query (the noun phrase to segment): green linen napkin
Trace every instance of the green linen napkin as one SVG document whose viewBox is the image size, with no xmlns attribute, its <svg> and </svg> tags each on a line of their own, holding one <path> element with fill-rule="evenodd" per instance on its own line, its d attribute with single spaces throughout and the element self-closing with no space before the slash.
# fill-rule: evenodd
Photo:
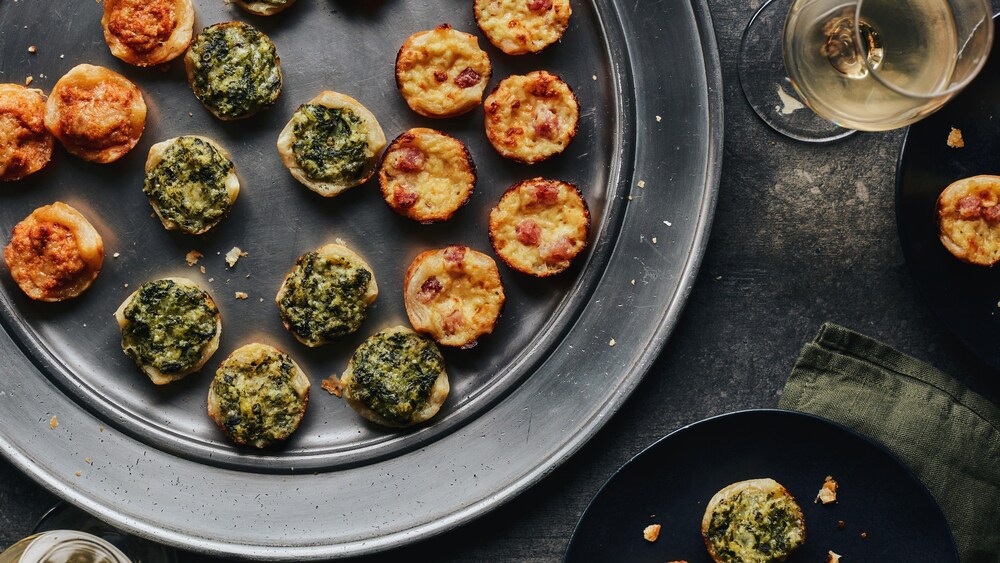
<svg viewBox="0 0 1000 563">
<path fill-rule="evenodd" d="M 779 404 L 781 408 L 808 412 L 839 423 L 881 443 L 907 464 L 929 489 L 949 522 L 963 563 L 995 563 L 1000 561 L 1000 408 L 941 371 L 872 339 L 840 326 L 826 323 L 813 341 L 804 347 L 786 385 Z"/>
</svg>

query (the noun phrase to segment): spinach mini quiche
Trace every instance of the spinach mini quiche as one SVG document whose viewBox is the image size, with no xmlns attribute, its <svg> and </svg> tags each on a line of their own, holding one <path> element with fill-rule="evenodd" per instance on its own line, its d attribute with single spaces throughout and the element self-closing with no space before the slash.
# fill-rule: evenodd
<svg viewBox="0 0 1000 563">
<path fill-rule="evenodd" d="M 702 521 L 702 535 L 710 555 L 717 563 L 765 563 L 781 561 L 805 542 L 805 525 L 802 512 L 792 496 L 784 487 L 772 479 L 765 478 L 738 482 L 721 489 L 709 502 Z"/>
<path fill-rule="evenodd" d="M 225 22 L 206 27 L 192 43 L 184 59 L 188 80 L 195 95 L 209 111 L 222 120 L 232 120 L 246 118 L 270 106 L 278 99 L 282 86 L 282 76 L 279 59 L 275 46 L 267 36 L 252 26 L 241 22 Z"/>
<path fill-rule="evenodd" d="M 240 185 L 228 152 L 211 139 L 198 136 L 183 136 L 152 145 L 145 167 L 146 174 L 143 190 L 164 227 L 169 230 L 179 230 L 192 234 L 201 234 L 209 230 L 228 214 L 239 193 Z"/>
<path fill-rule="evenodd" d="M 355 99 L 333 91 L 324 91 L 307 103 L 299 107 L 279 135 L 277 147 L 283 162 L 295 179 L 322 196 L 331 197 L 368 180 L 374 172 L 379 156 L 386 144 L 386 138 L 375 116 Z"/>
<path fill-rule="evenodd" d="M 425 421 L 436 414 L 446 399 L 450 388 L 442 355 L 434 342 L 401 325 L 376 333 L 360 345 L 351 358 L 347 369 L 340 380 L 344 397 L 352 408 L 366 419 L 389 427 L 405 427 Z"/>
<path fill-rule="evenodd" d="M 288 438 L 297 428 L 308 406 L 310 383 L 306 375 L 290 356 L 271 346 L 252 342 L 236 350 L 220 365 L 210 387 L 208 397 L 208 413 L 224 433 L 237 444 L 264 448 Z"/>
<path fill-rule="evenodd" d="M 328 244 L 315 251 L 302 255 L 285 278 L 275 298 L 284 326 L 303 344 L 314 347 L 355 332 L 366 318 L 367 308 L 377 297 L 378 289 L 372 269 L 360 256 L 341 244 Z"/>
<path fill-rule="evenodd" d="M 200 369 L 217 350 L 221 334 L 221 316 L 211 296 L 190 280 L 183 278 L 165 278 L 143 284 L 124 301 L 115 313 L 122 335 L 122 348 L 150 378 L 157 386 L 170 383 Z"/>
</svg>

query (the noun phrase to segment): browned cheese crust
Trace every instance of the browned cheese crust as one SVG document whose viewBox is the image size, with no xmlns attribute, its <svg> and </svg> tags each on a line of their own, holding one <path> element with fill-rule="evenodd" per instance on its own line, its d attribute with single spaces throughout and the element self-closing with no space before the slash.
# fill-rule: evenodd
<svg viewBox="0 0 1000 563">
<path fill-rule="evenodd" d="M 449 218 L 470 199 L 476 184 L 476 170 L 469 151 L 461 141 L 439 131 L 426 128 L 414 128 L 398 136 L 384 153 L 379 170 L 379 179 L 383 198 L 395 212 L 403 216 L 424 223 L 444 221 Z"/>
<path fill-rule="evenodd" d="M 85 217 L 72 207 L 60 202 L 38 208 L 14 227 L 11 240 L 4 250 L 4 257 L 8 268 L 14 280 L 28 297 L 36 300 L 54 302 L 76 297 L 88 288 L 101 270 L 104 254 L 103 241 L 98 233 Z"/>
<path fill-rule="evenodd" d="M 41 91 L 27 88 L 16 84 L 0 84 L 0 181 L 12 181 L 19 180 L 43 168 L 50 160 L 55 140 L 44 126 L 45 98 Z"/>
<path fill-rule="evenodd" d="M 940 195 L 937 202 L 937 215 L 941 242 L 955 256 L 961 260 L 975 265 L 990 266 L 1000 261 L 1000 176 L 980 175 L 959 180 L 948 186 Z"/>
<path fill-rule="evenodd" d="M 491 77 L 492 69 L 488 56 L 478 45 L 478 37 L 452 29 L 449 24 L 443 24 L 432 30 L 419 32 L 412 35 L 405 41 L 398 53 L 395 66 L 397 86 L 409 106 L 416 112 L 427 117 L 438 118 L 455 116 L 468 112 L 480 104 L 486 85 Z"/>
<path fill-rule="evenodd" d="M 572 11 L 569 0 L 476 0 L 474 4 L 475 17 L 480 28 L 494 46 L 511 55 L 517 55 L 537 52 L 559 40 L 567 28 Z"/>
<path fill-rule="evenodd" d="M 579 116 L 579 105 L 570 87 L 557 76 L 545 71 L 535 71 L 525 75 L 513 75 L 503 80 L 484 102 L 486 135 L 496 150 L 505 157 L 528 164 L 541 161 L 562 152 L 576 135 Z"/>
<path fill-rule="evenodd" d="M 510 267 L 521 272 L 540 277 L 545 277 L 560 273 L 567 269 L 573 260 L 587 245 L 590 220 L 589 210 L 586 203 L 576 186 L 562 181 L 536 178 L 517 183 L 505 193 L 490 215 L 490 237 L 497 255 Z"/>
<path fill-rule="evenodd" d="M 186 50 L 191 40 L 194 20 L 194 10 L 191 0 L 104 0 L 104 14 L 101 22 L 106 42 L 114 56 L 128 63 L 139 66 L 156 65 L 176 58 Z"/>
<path fill-rule="evenodd" d="M 81 63 L 58 80 L 47 101 L 45 125 L 69 152 L 85 160 L 101 163 L 113 162 L 127 153 L 136 145 L 144 130 L 146 114 L 146 107 L 141 93 L 137 87 L 125 77 L 106 68 Z"/>
<path fill-rule="evenodd" d="M 479 336 L 491 333 L 498 319 L 505 300 L 504 290 L 495 262 L 488 256 L 464 246 L 450 246 L 442 249 L 426 251 L 416 257 L 408 269 L 404 282 L 404 302 L 411 325 L 417 332 L 427 334 L 444 346 L 469 347 L 474 346 Z"/>
</svg>

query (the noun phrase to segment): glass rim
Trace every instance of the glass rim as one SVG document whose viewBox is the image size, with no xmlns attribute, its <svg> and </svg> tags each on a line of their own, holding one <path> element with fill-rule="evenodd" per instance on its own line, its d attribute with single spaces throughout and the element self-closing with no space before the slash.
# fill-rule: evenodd
<svg viewBox="0 0 1000 563">
<path fill-rule="evenodd" d="M 987 37 L 987 46 L 986 53 L 981 57 L 972 71 L 961 81 L 946 88 L 930 93 L 917 92 L 903 88 L 890 82 L 881 76 L 877 69 L 873 68 L 867 56 L 861 57 L 867 70 L 877 81 L 891 90 L 901 95 L 914 98 L 927 99 L 932 99 L 950 95 L 959 91 L 969 84 L 977 76 L 987 61 L 994 37 L 993 9 L 990 0 L 977 0 L 983 8 Z M 858 53 L 863 52 L 863 44 L 859 26 L 854 24 L 854 46 Z M 860 21 L 862 8 L 866 0 L 857 0 L 854 16 L 854 22 Z"/>
</svg>

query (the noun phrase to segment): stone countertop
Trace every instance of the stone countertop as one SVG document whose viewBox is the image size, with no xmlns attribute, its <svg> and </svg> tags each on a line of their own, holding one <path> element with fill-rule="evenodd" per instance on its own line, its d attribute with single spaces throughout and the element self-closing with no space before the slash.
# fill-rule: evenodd
<svg viewBox="0 0 1000 563">
<path fill-rule="evenodd" d="M 994 402 L 1000 402 L 1000 374 L 975 359 L 943 326 L 924 303 L 905 265 L 895 227 L 894 168 L 903 137 L 902 132 L 860 133 L 833 144 L 814 146 L 782 138 L 761 122 L 745 102 L 737 78 L 736 61 L 743 27 L 760 4 L 759 0 L 709 0 L 722 61 L 725 110 L 724 160 L 718 206 L 706 255 L 682 319 L 653 368 L 622 408 L 585 447 L 531 490 L 510 503 L 462 528 L 399 551 L 366 559 L 370 561 L 412 560 L 459 561 L 560 561 L 577 522 L 594 494 L 616 469 L 666 433 L 706 417 L 740 409 L 774 407 L 801 346 L 814 336 L 823 322 L 832 321 L 870 335 L 949 372 Z M 57 499 L 0 459 L 0 548 L 28 534 L 36 521 Z M 212 559 L 183 555 L 181 561 L 208 562 Z"/>
</svg>

